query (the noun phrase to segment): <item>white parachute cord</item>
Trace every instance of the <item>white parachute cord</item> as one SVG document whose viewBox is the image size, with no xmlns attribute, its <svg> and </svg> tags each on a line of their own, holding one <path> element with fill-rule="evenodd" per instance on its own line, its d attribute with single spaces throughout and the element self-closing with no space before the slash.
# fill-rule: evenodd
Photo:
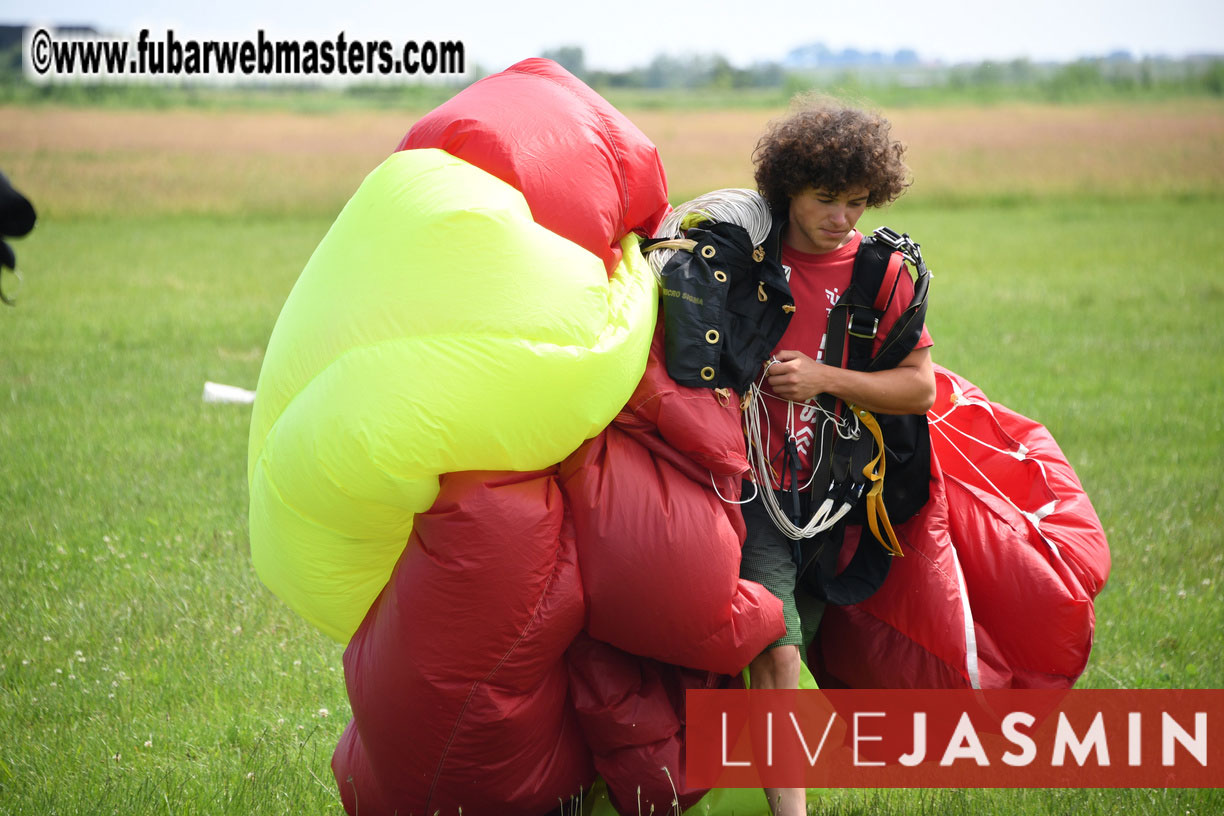
<svg viewBox="0 0 1224 816">
<path fill-rule="evenodd" d="M 812 465 L 812 474 L 801 489 L 808 489 L 813 483 L 817 474 L 822 466 L 826 447 L 824 443 L 826 431 L 829 427 L 842 439 L 855 440 L 859 439 L 861 434 L 861 425 L 856 415 L 851 411 L 847 412 L 847 418 L 840 419 L 821 405 L 816 401 L 803 404 L 813 408 L 824 416 L 819 423 L 812 423 L 819 428 L 819 434 L 813 442 L 818 443 L 814 449 L 817 453 L 817 457 Z"/>
<path fill-rule="evenodd" d="M 1051 550 L 1061 558 L 1061 553 L 1057 544 L 1047 536 L 1041 528 L 1040 521 L 1055 509 L 1050 503 L 1041 508 L 1035 513 L 1031 513 L 1022 509 L 984 473 L 962 449 L 953 441 L 940 424 L 929 425 L 934 430 L 938 432 L 951 449 L 955 450 L 995 494 L 1019 513 L 1031 524 L 1038 534 Z M 1037 463 L 1044 475 L 1044 467 L 1041 462 Z M 970 439 L 975 439 L 971 435 L 963 434 Z"/>
<path fill-rule="evenodd" d="M 851 503 L 844 503 L 834 510 L 832 499 L 826 498 L 804 527 L 797 527 L 781 508 L 773 489 L 773 482 L 769 461 L 769 448 L 762 444 L 760 406 L 764 395 L 760 388 L 768 370 L 770 363 L 759 381 L 750 386 L 750 397 L 744 410 L 743 418 L 746 436 L 748 440 L 749 461 L 763 506 L 778 530 L 792 540 L 811 538 L 829 529 L 838 523 L 852 508 Z M 832 420 L 837 433 L 843 435 L 839 420 L 820 409 L 827 416 L 824 424 Z M 854 435 L 859 431 L 857 425 L 849 434 Z"/>
<path fill-rule="evenodd" d="M 965 396 L 959 385 L 954 380 L 950 380 L 953 392 L 948 410 L 938 415 L 928 414 L 928 424 L 934 424 L 947 423 L 950 417 L 962 406 L 974 405 L 984 408 L 993 418 L 994 414 L 993 408 L 988 401 Z M 1016 445 L 1016 449 L 1007 449 L 996 447 L 983 440 L 976 437 L 953 424 L 949 423 L 948 427 L 985 448 L 1018 460 L 1025 460 L 1029 451 L 1027 447 L 1021 443 L 1013 441 Z"/>
<path fill-rule="evenodd" d="M 976 443 L 981 447 L 1009 457 L 1018 460 L 1022 461 L 1027 458 L 1028 448 L 1022 444 L 1017 443 L 1018 449 L 1007 449 L 997 447 L 967 432 L 953 424 L 947 424 L 947 428 Z M 946 420 L 940 419 L 941 424 Z M 946 419 L 947 414 L 943 415 Z"/>
<path fill-rule="evenodd" d="M 828 431 L 828 427 L 832 424 L 830 419 L 826 417 L 818 423 L 813 424 L 819 429 L 813 440 L 815 458 L 812 464 L 811 475 L 801 488 L 805 490 L 810 489 L 814 483 L 817 475 L 820 471 L 824 461 L 825 447 L 825 436 Z"/>
<path fill-rule="evenodd" d="M 768 236 L 772 221 L 768 205 L 756 191 L 744 188 L 727 188 L 710 192 L 679 205 L 666 216 L 653 237 L 667 239 L 683 237 L 684 229 L 703 223 L 733 223 L 745 228 L 754 247 L 762 244 Z M 663 268 L 677 250 L 666 247 L 647 253 L 649 262 L 656 275 L 661 275 Z"/>
<path fill-rule="evenodd" d="M 949 400 L 950 405 L 947 411 L 941 414 L 935 414 L 933 410 L 928 412 L 928 422 L 942 422 L 953 413 L 962 405 L 978 405 L 984 408 L 993 415 L 993 409 L 989 402 L 965 395 L 959 384 L 951 377 L 941 372 L 937 372 L 935 377 L 948 380 L 952 389 L 952 394 Z"/>
<path fill-rule="evenodd" d="M 755 383 L 750 384 L 748 398 L 743 407 L 742 418 L 744 425 L 745 438 L 749 443 L 749 463 L 756 481 L 772 491 L 774 484 L 770 468 L 762 470 L 754 466 L 753 459 L 757 452 L 770 450 L 772 445 L 772 429 L 766 424 L 765 431 L 768 435 L 765 439 L 761 439 L 761 426 L 759 421 L 761 400 L 771 396 L 761 390 L 761 386 L 767 378 L 769 369 L 777 362 L 772 356 L 765 365 L 762 373 Z"/>
<path fill-rule="evenodd" d="M 981 447 L 1020 461 L 1032 461 L 1038 468 L 1044 480 L 1047 476 L 1045 464 L 1038 459 L 1029 457 L 1029 448 L 1016 441 L 1017 450 L 1010 450 L 994 446 L 947 421 L 957 408 L 963 405 L 976 405 L 984 408 L 993 416 L 993 408 L 988 401 L 964 396 L 958 384 L 950 378 L 953 390 L 952 406 L 945 412 L 935 417 L 928 414 L 928 425 L 939 433 L 951 448 L 957 452 L 982 479 L 996 495 L 1026 518 L 1050 548 L 1058 554 L 1059 550 L 1057 543 L 1050 539 L 1041 528 L 1041 521 L 1055 510 L 1059 500 L 1052 501 L 1032 512 L 1022 509 L 992 481 L 952 439 L 946 429 L 951 430 Z"/>
<path fill-rule="evenodd" d="M 854 413 L 849 411 L 846 418 L 840 419 L 816 401 L 796 403 L 759 390 L 758 382 L 758 393 L 753 399 L 765 398 L 788 403 L 787 430 L 793 437 L 795 424 L 793 417 L 793 409 L 797 406 L 813 409 L 824 417 L 818 422 L 812 420 L 811 424 L 819 430 L 813 440 L 817 457 L 812 466 L 812 474 L 807 481 L 802 484 L 800 489 L 805 490 L 811 487 L 823 461 L 825 446 L 824 441 L 827 430 L 831 425 L 834 433 L 844 439 L 857 440 L 861 434 L 861 424 Z M 765 450 L 772 450 L 772 439 L 767 436 Z M 772 430 L 766 425 L 766 432 Z"/>
<path fill-rule="evenodd" d="M 754 492 L 752 496 L 746 499 L 736 500 L 729 499 L 723 496 L 719 489 L 715 478 L 713 472 L 709 472 L 713 488 L 718 498 L 723 502 L 727 504 L 742 505 L 747 504 L 754 500 L 760 492 L 760 487 L 755 480 L 750 480 L 754 488 Z"/>
</svg>

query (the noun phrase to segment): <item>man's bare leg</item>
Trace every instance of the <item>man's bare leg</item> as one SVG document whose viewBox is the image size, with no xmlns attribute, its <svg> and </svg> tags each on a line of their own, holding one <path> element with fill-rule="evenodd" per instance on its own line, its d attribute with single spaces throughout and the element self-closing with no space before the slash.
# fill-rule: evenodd
<svg viewBox="0 0 1224 816">
<path fill-rule="evenodd" d="M 797 645 L 784 645 L 767 650 L 752 661 L 749 667 L 752 689 L 797 689 L 800 675 L 800 652 Z M 805 788 L 765 788 L 764 792 L 774 816 L 807 816 Z"/>
</svg>

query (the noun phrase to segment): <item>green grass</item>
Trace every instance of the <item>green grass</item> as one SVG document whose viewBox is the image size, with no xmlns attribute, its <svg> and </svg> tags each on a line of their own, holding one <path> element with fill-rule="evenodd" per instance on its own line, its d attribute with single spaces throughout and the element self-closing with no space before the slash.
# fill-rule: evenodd
<svg viewBox="0 0 1224 816">
<path fill-rule="evenodd" d="M 349 715 L 338 646 L 313 631 L 261 586 L 250 566 L 246 528 L 245 456 L 249 407 L 201 402 L 205 379 L 254 388 L 268 335 L 289 288 L 331 220 L 324 217 L 103 217 L 44 222 L 16 248 L 27 278 L 17 309 L 0 309 L 0 594 L 0 814 L 341 813 L 329 768 L 330 754 Z M 1224 199 L 1155 199 L 1140 201 L 1050 201 L 948 206 L 909 201 L 870 221 L 906 229 L 921 241 L 935 274 L 930 323 L 938 361 L 976 382 L 989 396 L 1048 424 L 1084 481 L 1111 539 L 1114 575 L 1098 600 L 1098 643 L 1081 685 L 1096 687 L 1224 687 L 1223 521 L 1218 474 L 1224 449 L 1224 283 Z M 1044 813 L 1209 814 L 1224 808 L 1219 791 L 832 791 L 811 797 L 816 812 L 841 814 Z"/>
<path fill-rule="evenodd" d="M 0 670 L 0 729 L 6 735 L 0 759 L 0 813 L 297 813 L 339 809 L 327 762 L 348 712 L 337 646 L 318 636 L 261 587 L 250 567 L 246 531 L 245 447 L 249 408 L 201 402 L 205 379 L 254 386 L 267 336 L 286 292 L 326 227 L 324 222 L 97 221 L 42 224 L 19 248 L 27 279 L 19 307 L 2 313 L 3 362 L 0 369 L 0 502 L 5 553 Z"/>
</svg>

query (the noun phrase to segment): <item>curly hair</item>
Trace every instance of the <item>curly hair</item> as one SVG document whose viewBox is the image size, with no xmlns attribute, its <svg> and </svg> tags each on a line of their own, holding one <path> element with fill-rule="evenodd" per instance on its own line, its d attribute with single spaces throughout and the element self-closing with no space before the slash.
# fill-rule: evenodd
<svg viewBox="0 0 1224 816">
<path fill-rule="evenodd" d="M 910 185 L 909 170 L 903 160 L 905 145 L 890 139 L 890 122 L 879 114 L 845 106 L 833 100 L 821 99 L 773 123 L 758 143 L 753 155 L 756 166 L 755 179 L 760 192 L 774 210 L 784 210 L 793 196 L 810 187 L 836 194 L 862 186 L 869 191 L 867 206 L 878 207 L 894 201 Z"/>
</svg>

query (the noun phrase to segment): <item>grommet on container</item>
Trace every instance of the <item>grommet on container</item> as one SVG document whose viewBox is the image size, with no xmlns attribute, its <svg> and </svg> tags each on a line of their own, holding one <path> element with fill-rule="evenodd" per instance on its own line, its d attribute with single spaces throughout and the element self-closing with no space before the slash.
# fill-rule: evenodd
<svg viewBox="0 0 1224 816">
<path fill-rule="evenodd" d="M 708 259 L 714 257 L 716 253 L 715 247 L 711 245 L 706 245 L 701 248 L 700 252 L 703 257 Z"/>
<path fill-rule="evenodd" d="M 727 276 L 725 272 L 721 270 L 714 270 L 713 275 L 717 281 L 722 282 L 727 282 Z"/>
<path fill-rule="evenodd" d="M 720 336 L 719 331 L 712 329 L 706 332 L 705 338 L 708 344 L 715 344 L 719 342 Z"/>
<path fill-rule="evenodd" d="M 754 262 L 759 263 L 763 261 L 765 257 L 765 251 L 763 246 L 757 246 L 754 250 L 752 256 Z"/>
<path fill-rule="evenodd" d="M 706 366 L 701 369 L 700 376 L 704 381 L 711 381 L 715 378 L 716 374 L 712 367 Z"/>
</svg>

